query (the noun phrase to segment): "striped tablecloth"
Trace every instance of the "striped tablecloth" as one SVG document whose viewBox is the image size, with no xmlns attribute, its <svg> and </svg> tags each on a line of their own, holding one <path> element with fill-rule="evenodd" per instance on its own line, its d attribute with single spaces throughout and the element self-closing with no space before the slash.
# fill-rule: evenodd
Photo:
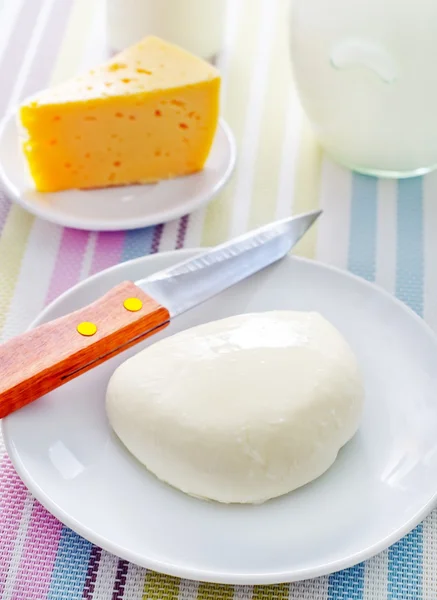
<svg viewBox="0 0 437 600">
<path fill-rule="evenodd" d="M 398 182 L 379 180 L 350 173 L 328 160 L 317 146 L 302 115 L 292 85 L 288 61 L 286 0 L 229 0 L 225 48 L 220 61 L 224 76 L 223 114 L 235 132 L 239 148 L 239 162 L 234 178 L 222 194 L 205 210 L 166 225 L 131 232 L 93 233 L 63 229 L 34 218 L 0 195 L 0 335 L 3 340 L 22 331 L 48 302 L 83 278 L 109 266 L 151 252 L 213 244 L 256 225 L 280 217 L 321 206 L 326 210 L 318 229 L 308 234 L 297 252 L 352 271 L 395 293 L 433 326 L 437 328 L 437 174 Z M 138 599 L 142 598 L 169 599 L 292 598 L 298 600 L 401 599 L 437 599 L 437 517 L 435 513 L 397 545 L 370 561 L 344 572 L 301 584 L 237 588 L 181 581 L 142 570 L 95 547 L 59 523 L 30 496 L 14 471 L 0 443 L 0 596 L 2 600 Z M 19 100 L 42 87 L 54 84 L 106 57 L 104 0 L 0 0 L 0 116 L 16 105 Z"/>
</svg>

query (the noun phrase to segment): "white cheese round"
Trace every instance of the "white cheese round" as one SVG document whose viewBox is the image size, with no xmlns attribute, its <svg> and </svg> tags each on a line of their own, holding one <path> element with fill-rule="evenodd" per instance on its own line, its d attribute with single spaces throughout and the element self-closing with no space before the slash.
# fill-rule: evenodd
<svg viewBox="0 0 437 600">
<path fill-rule="evenodd" d="M 338 331 L 318 313 L 278 311 L 255 314 L 247 314 L 205 324 L 164 339 L 147 348 L 118 367 L 110 380 L 107 392 L 107 414 L 114 431 L 132 454 L 160 479 L 191 495 L 227 503 L 259 503 L 294 490 L 321 475 L 332 465 L 340 448 L 354 435 L 358 427 L 363 404 L 363 387 L 354 354 Z"/>
</svg>

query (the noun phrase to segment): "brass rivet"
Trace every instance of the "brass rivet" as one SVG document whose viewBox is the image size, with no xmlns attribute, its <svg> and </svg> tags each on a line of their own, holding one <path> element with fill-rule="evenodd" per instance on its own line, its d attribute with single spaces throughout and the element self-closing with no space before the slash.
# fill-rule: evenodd
<svg viewBox="0 0 437 600">
<path fill-rule="evenodd" d="M 143 304 L 141 300 L 137 298 L 131 297 L 133 298 L 128 298 L 124 301 L 123 305 L 125 309 L 131 312 L 136 312 L 140 310 L 143 306 Z"/>
<path fill-rule="evenodd" d="M 77 329 L 78 333 L 79 333 L 84 336 L 93 336 L 97 331 L 97 327 L 94 323 L 88 322 L 80 322 L 82 323 L 78 324 Z"/>
</svg>

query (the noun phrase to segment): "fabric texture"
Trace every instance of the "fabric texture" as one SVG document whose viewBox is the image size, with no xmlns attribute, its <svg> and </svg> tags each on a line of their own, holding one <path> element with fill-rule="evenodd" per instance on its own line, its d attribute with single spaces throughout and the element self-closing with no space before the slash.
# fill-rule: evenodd
<svg viewBox="0 0 437 600">
<path fill-rule="evenodd" d="M 172 223 L 130 232 L 94 233 L 64 229 L 32 217 L 0 194 L 0 340 L 22 332 L 49 301 L 90 274 L 144 254 L 180 248 L 214 244 L 257 225 L 294 213 L 321 207 L 326 211 L 317 228 L 305 237 L 295 252 L 346 269 L 384 287 L 410 306 L 433 327 L 437 329 L 437 236 L 437 174 L 403 181 L 384 181 L 353 174 L 330 161 L 317 145 L 301 111 L 292 83 L 289 56 L 287 0 L 232 0 L 227 3 L 227 28 L 219 63 L 224 77 L 222 110 L 237 139 L 239 154 L 235 175 L 221 194 L 205 209 Z M 102 551 L 63 526 L 31 497 L 17 476 L 0 441 L 0 600 L 69 600 L 206 599 L 385 600 L 435 600 L 437 596 L 437 518 L 435 512 L 395 546 L 363 564 L 325 578 L 289 585 L 250 587 L 233 587 L 182 581 L 147 571 Z M 104 0 L 0 0 L 0 116 L 8 113 L 22 99 L 38 89 L 59 82 L 106 57 Z"/>
</svg>

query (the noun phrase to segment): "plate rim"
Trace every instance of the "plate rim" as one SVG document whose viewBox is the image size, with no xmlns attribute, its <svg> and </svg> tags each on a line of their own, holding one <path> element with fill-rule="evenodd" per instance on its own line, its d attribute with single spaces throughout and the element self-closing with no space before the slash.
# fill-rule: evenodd
<svg viewBox="0 0 437 600">
<path fill-rule="evenodd" d="M 415 528 L 433 509 L 437 503 L 437 488 L 430 499 L 400 527 L 390 535 L 356 553 L 328 562 L 316 568 L 312 567 L 290 572 L 286 571 L 257 574 L 233 573 L 206 571 L 148 558 L 140 557 L 134 552 L 119 546 L 103 536 L 96 534 L 80 524 L 76 519 L 65 513 L 61 507 L 51 502 L 48 496 L 39 485 L 32 480 L 21 467 L 21 461 L 15 454 L 12 441 L 9 436 L 7 416 L 0 424 L 6 451 L 17 473 L 31 494 L 53 515 L 62 523 L 92 543 L 121 558 L 140 566 L 169 576 L 201 582 L 234 585 L 267 585 L 296 582 L 328 575 L 354 566 L 378 554 L 397 542 Z M 110 272 L 122 271 L 128 265 L 152 262 L 158 257 L 181 257 L 181 261 L 209 249 L 198 247 L 146 255 L 108 268 L 85 279 L 64 292 L 42 310 L 29 326 L 28 330 L 34 328 L 44 321 L 46 315 L 65 299 L 73 291 L 86 287 L 89 282 L 103 277 Z M 425 321 L 406 304 L 378 285 L 340 268 L 314 260 L 289 254 L 291 260 L 312 265 L 319 269 L 326 270 L 351 279 L 390 300 L 405 312 L 408 317 L 413 319 L 434 344 L 437 351 L 437 335 Z"/>
<path fill-rule="evenodd" d="M 23 200 L 22 195 L 9 178 L 3 164 L 0 160 L 0 181 L 8 198 L 32 215 L 54 224 L 73 229 L 88 231 L 128 231 L 157 225 L 175 220 L 200 209 L 210 203 L 229 181 L 235 169 L 237 158 L 237 144 L 233 131 L 225 119 L 220 115 L 215 136 L 221 128 L 229 147 L 229 159 L 227 165 L 218 182 L 201 199 L 187 207 L 187 204 L 182 205 L 163 218 L 161 212 L 159 218 L 147 215 L 141 217 L 120 219 L 116 221 L 105 221 L 105 219 L 99 219 L 99 223 L 83 222 L 80 218 L 68 216 L 64 218 L 55 216 L 48 216 L 46 212 L 30 202 Z M 0 145 L 2 142 L 4 134 L 10 122 L 15 121 L 17 117 L 16 111 L 11 111 L 0 121 Z"/>
</svg>

